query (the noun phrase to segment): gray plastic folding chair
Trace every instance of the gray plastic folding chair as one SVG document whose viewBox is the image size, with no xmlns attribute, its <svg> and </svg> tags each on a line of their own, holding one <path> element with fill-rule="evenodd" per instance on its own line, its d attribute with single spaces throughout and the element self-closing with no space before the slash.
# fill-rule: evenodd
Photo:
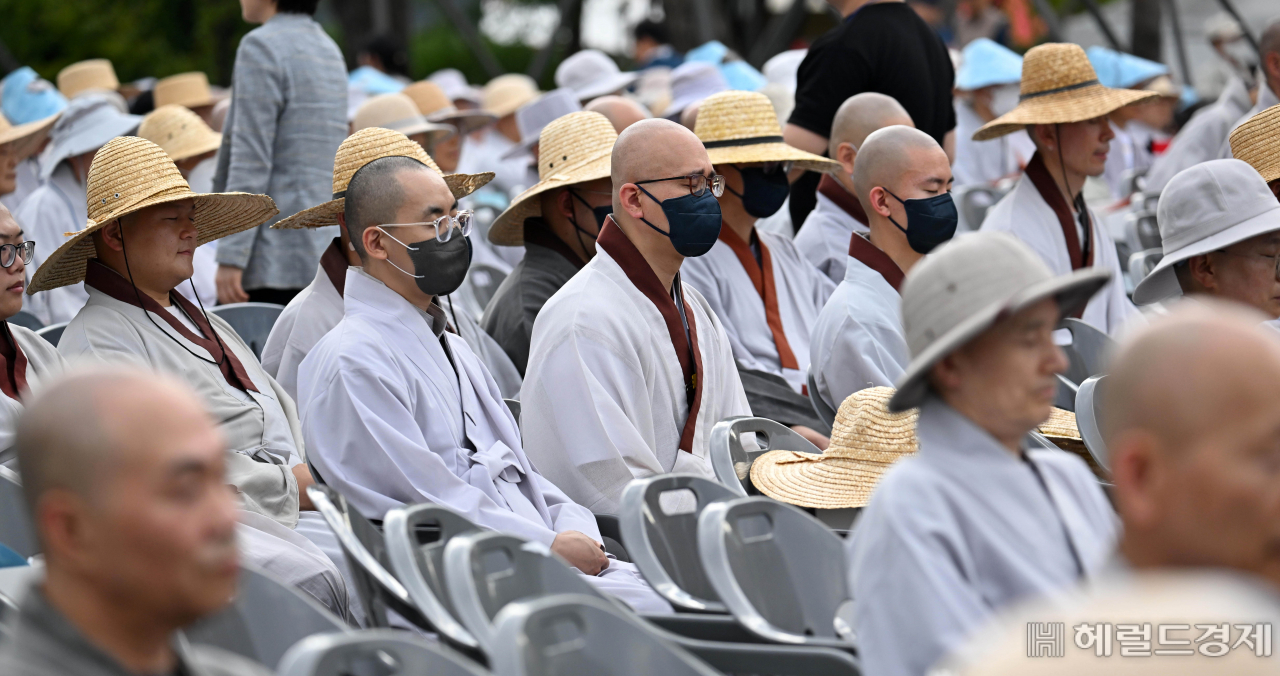
<svg viewBox="0 0 1280 676">
<path fill-rule="evenodd" d="M 797 508 L 761 496 L 710 503 L 703 511 L 698 522 L 698 550 L 711 583 L 726 606 L 747 630 L 768 641 L 793 645 L 813 645 L 851 650 L 855 647 L 852 626 L 852 596 L 846 579 L 847 569 L 842 541 L 820 522 Z"/>
<path fill-rule="evenodd" d="M 350 627 L 306 595 L 259 571 L 242 567 L 237 594 L 231 606 L 183 631 L 190 643 L 216 646 L 254 660 L 274 670 L 281 658 L 295 643 L 309 636 L 349 632 Z"/>
<path fill-rule="evenodd" d="M 519 424 L 522 405 L 520 401 L 516 399 L 504 399 L 504 403 L 505 403 L 515 419 Z"/>
<path fill-rule="evenodd" d="M 630 481 L 622 495 L 619 516 L 623 539 L 632 557 L 632 561 L 653 589 L 680 611 L 723 613 L 728 612 L 708 579 L 697 552 L 697 519 L 704 508 L 711 502 L 739 497 L 734 492 L 722 484 L 692 474 L 669 474 Z M 673 513 L 664 508 L 664 501 L 669 502 L 682 494 L 691 495 L 696 504 L 693 510 Z"/>
<path fill-rule="evenodd" d="M 274 324 L 283 310 L 285 306 L 267 303 L 246 302 L 215 306 L 207 309 L 228 323 L 252 350 L 256 357 L 261 358 L 261 351 Z"/>
<path fill-rule="evenodd" d="M 794 431 L 779 423 L 765 418 L 751 417 L 738 417 L 720 421 L 712 429 L 709 449 L 713 470 L 718 481 L 742 496 L 759 494 L 750 481 L 750 467 L 755 458 L 770 450 L 787 450 L 821 455 L 821 451 L 817 447 Z M 753 433 L 758 449 L 748 451 L 742 442 L 742 435 Z"/>
<path fill-rule="evenodd" d="M 1127 268 L 1130 278 L 1135 284 L 1143 280 L 1160 261 L 1163 255 L 1163 249 L 1148 249 L 1131 254 L 1128 261 Z"/>
<path fill-rule="evenodd" d="M 813 408 L 817 416 L 828 427 L 832 427 L 835 421 L 836 411 L 832 409 L 830 405 L 822 399 L 818 392 L 814 375 L 810 370 L 807 375 L 807 391 Z"/>
<path fill-rule="evenodd" d="M 36 333 L 51 344 L 56 347 L 58 344 L 61 336 L 69 322 L 63 322 L 50 325 L 37 330 Z"/>
<path fill-rule="evenodd" d="M 1109 455 L 1101 431 L 1102 397 L 1100 392 L 1104 387 L 1107 375 L 1090 377 L 1081 384 L 1076 396 L 1076 416 L 1077 426 L 1084 444 L 1096 463 L 1106 471 L 1110 472 Z"/>
<path fill-rule="evenodd" d="M 1104 332 L 1087 323 L 1075 318 L 1066 318 L 1063 322 L 1063 327 L 1070 331 L 1073 338 L 1071 347 L 1083 360 L 1083 365 L 1088 377 L 1099 375 L 1105 371 L 1110 354 L 1114 351 L 1116 344 L 1114 340 Z M 1075 382 L 1082 383 L 1083 379 Z"/>
<path fill-rule="evenodd" d="M 481 530 L 478 526 L 453 510 L 433 504 L 424 504 L 388 511 L 384 521 L 384 534 L 390 566 L 396 578 L 402 583 L 414 605 L 442 637 L 451 644 L 471 652 L 478 650 L 479 645 L 474 636 L 458 621 L 456 612 L 447 591 L 444 573 L 444 550 L 448 542 L 457 535 Z"/>
<path fill-rule="evenodd" d="M 309 637 L 294 645 L 284 656 L 276 673 L 280 676 L 484 676 L 490 673 L 468 658 L 448 648 L 401 631 L 378 629 L 335 635 L 322 635 Z"/>
<path fill-rule="evenodd" d="M 41 551 L 36 537 L 34 527 L 28 512 L 20 479 L 16 473 L 0 465 L 0 542 L 21 556 L 28 559 Z"/>
<path fill-rule="evenodd" d="M 25 311 L 20 311 L 6 320 L 11 324 L 18 325 L 33 331 L 37 331 L 45 325 L 34 315 Z"/>
</svg>

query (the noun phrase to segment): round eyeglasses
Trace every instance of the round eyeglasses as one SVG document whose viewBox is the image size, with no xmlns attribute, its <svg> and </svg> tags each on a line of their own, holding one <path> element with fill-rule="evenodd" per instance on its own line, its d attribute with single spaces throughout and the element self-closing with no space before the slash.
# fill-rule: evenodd
<svg viewBox="0 0 1280 676">
<path fill-rule="evenodd" d="M 690 192 L 693 196 L 701 197 L 709 187 L 713 195 L 718 198 L 723 194 L 725 183 L 724 176 L 716 174 L 709 177 L 702 174 L 695 173 L 690 175 L 647 180 L 633 182 L 637 185 L 667 181 L 682 180 L 687 181 Z"/>
<path fill-rule="evenodd" d="M 432 221 L 409 223 L 399 223 L 383 224 L 378 227 L 430 226 L 435 232 L 435 238 L 442 243 L 450 240 L 455 232 L 459 232 L 464 236 L 469 236 L 473 231 L 474 212 L 470 210 L 460 210 L 454 215 L 444 215 Z"/>
<path fill-rule="evenodd" d="M 12 266 L 18 257 L 20 256 L 25 266 L 30 263 L 34 252 L 35 245 L 34 241 L 29 240 L 17 245 L 11 244 L 6 244 L 0 247 L 0 266 L 6 269 Z"/>
</svg>

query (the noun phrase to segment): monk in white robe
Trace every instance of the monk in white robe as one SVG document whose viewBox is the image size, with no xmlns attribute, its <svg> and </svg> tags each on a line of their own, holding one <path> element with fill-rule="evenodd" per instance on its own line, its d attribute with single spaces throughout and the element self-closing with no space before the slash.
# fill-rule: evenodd
<svg viewBox="0 0 1280 676">
<path fill-rule="evenodd" d="M 1255 105 L 1235 122 L 1231 129 L 1233 131 L 1253 117 L 1265 110 L 1280 103 L 1280 19 L 1272 21 L 1259 38 L 1261 57 L 1257 72 L 1258 88 Z M 1224 140 L 1220 152 L 1220 158 L 1229 158 L 1233 157 L 1229 140 Z"/>
<path fill-rule="evenodd" d="M 1250 109 L 1252 102 L 1248 88 L 1239 77 L 1233 75 L 1217 100 L 1212 104 L 1195 113 L 1172 140 L 1165 152 L 1155 158 L 1145 179 L 1144 192 L 1151 194 L 1160 194 L 1173 176 L 1190 167 L 1209 160 L 1219 158 L 1222 146 L 1236 122 Z"/>
<path fill-rule="evenodd" d="M 443 291 L 461 282 L 469 246 L 460 227 L 450 226 L 452 198 L 440 177 L 409 157 L 385 157 L 365 165 L 351 181 L 345 206 L 347 230 L 362 252 L 363 267 L 346 272 L 343 320 L 315 346 L 300 367 L 299 392 L 304 412 L 303 427 L 319 475 L 367 517 L 380 520 L 389 509 L 430 501 L 453 509 L 479 525 L 544 543 L 608 591 L 642 611 L 669 612 L 669 606 L 646 585 L 631 565 L 606 559 L 594 517 L 541 476 L 524 454 L 518 425 L 488 372 L 463 338 L 445 331 L 446 315 L 423 287 Z M 404 243 L 417 248 L 441 244 L 430 270 L 413 263 Z M 451 246 L 437 240 L 439 230 L 450 231 Z M 444 253 L 464 259 L 452 267 Z M 379 223 L 410 223 L 392 228 Z"/>
<path fill-rule="evenodd" d="M 626 128 L 615 145 L 611 159 L 614 210 L 598 236 L 596 256 L 547 302 L 535 321 L 528 369 L 522 392 L 522 427 L 527 453 L 543 474 L 575 501 L 598 513 L 616 513 L 624 486 L 633 479 L 679 471 L 714 478 L 708 454 L 711 427 L 729 416 L 751 415 L 724 328 L 701 294 L 679 279 L 685 256 L 675 248 L 674 237 L 690 255 L 704 253 L 714 244 L 720 211 L 706 181 L 714 172 L 700 141 L 687 129 L 667 120 L 645 120 Z M 662 201 L 693 200 L 697 218 L 667 219 Z"/>
</svg>

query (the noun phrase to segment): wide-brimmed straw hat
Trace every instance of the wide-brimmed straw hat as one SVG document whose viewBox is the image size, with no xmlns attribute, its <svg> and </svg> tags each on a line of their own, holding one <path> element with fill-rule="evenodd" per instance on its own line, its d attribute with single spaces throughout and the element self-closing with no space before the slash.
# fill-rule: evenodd
<svg viewBox="0 0 1280 676">
<path fill-rule="evenodd" d="M 430 144 L 457 133 L 457 129 L 449 125 L 429 122 L 419 111 L 417 106 L 412 99 L 402 93 L 398 92 L 373 96 L 359 106 L 352 121 L 353 131 L 376 127 L 393 130 L 408 136 L 424 133 L 428 134 Z"/>
<path fill-rule="evenodd" d="M 11 125 L 4 116 L 0 114 L 0 154 L 12 156 L 20 159 L 24 159 L 37 151 L 40 145 L 47 137 L 58 118 L 56 114 L 45 119 L 20 125 Z"/>
<path fill-rule="evenodd" d="M 401 93 L 410 98 L 416 105 L 420 113 L 433 123 L 448 124 L 454 126 L 460 134 L 466 135 L 493 122 L 498 118 L 491 113 L 476 109 L 462 111 L 457 109 L 452 100 L 448 97 L 440 86 L 433 82 L 425 80 L 408 85 Z"/>
<path fill-rule="evenodd" d="M 1248 163 L 1261 175 L 1265 182 L 1270 183 L 1280 179 L 1280 104 L 1264 110 L 1248 120 L 1232 132 L 1229 137 L 1233 157 Z"/>
<path fill-rule="evenodd" d="M 207 76 L 204 72 L 197 71 L 178 74 L 163 78 L 156 82 L 153 91 L 154 104 L 157 108 L 167 105 L 178 105 L 190 108 L 212 105 L 216 102 L 211 90 Z"/>
<path fill-rule="evenodd" d="M 333 180 L 333 200 L 299 212 L 272 224 L 273 229 L 293 229 L 325 227 L 338 224 L 337 216 L 345 208 L 345 193 L 354 174 L 368 163 L 381 158 L 402 156 L 415 159 L 441 175 L 456 199 L 470 194 L 490 181 L 495 175 L 491 172 L 476 174 L 444 174 L 418 143 L 399 132 L 377 127 L 371 127 L 356 132 L 343 141 L 336 153 Z"/>
<path fill-rule="evenodd" d="M 92 234 L 113 220 L 149 207 L 189 199 L 195 202 L 194 222 L 199 245 L 260 225 L 279 212 L 269 196 L 244 193 L 202 194 L 193 193 L 172 160 L 154 143 L 138 137 L 121 137 L 112 140 L 97 152 L 88 174 L 87 189 L 88 222 L 82 230 L 67 234 L 70 238 L 49 255 L 35 273 L 27 290 L 28 295 L 84 281 L 87 260 L 96 257 Z"/>
<path fill-rule="evenodd" d="M 499 118 L 513 113 L 522 106 L 538 97 L 540 93 L 535 81 L 527 75 L 513 73 L 499 76 L 488 82 L 483 89 L 481 95 L 481 108 Z"/>
<path fill-rule="evenodd" d="M 500 159 L 510 159 L 528 152 L 539 140 L 541 131 L 551 122 L 559 118 L 582 109 L 576 96 L 569 88 L 559 88 L 545 93 L 516 110 L 515 118 L 520 135 L 520 142 L 500 155 Z"/>
<path fill-rule="evenodd" d="M 797 167 L 816 172 L 832 172 L 841 168 L 837 162 L 801 150 L 785 143 L 775 111 L 768 97 L 758 92 L 726 91 L 708 97 L 700 105 L 694 131 L 703 144 L 713 165 L 736 164 L 759 162 L 793 162 Z"/>
<path fill-rule="evenodd" d="M 1173 176 L 1162 192 L 1157 209 L 1157 220 L 1162 241 L 1163 256 L 1153 270 L 1135 286 L 1133 301 L 1143 305 L 1183 294 L 1174 269 L 1177 264 L 1196 256 L 1213 252 L 1259 235 L 1280 230 L 1280 206 L 1264 180 L 1252 166 L 1238 159 L 1204 161 Z"/>
<path fill-rule="evenodd" d="M 1026 53 L 1023 62 L 1019 104 L 1010 112 L 991 121 L 974 133 L 973 140 L 980 141 L 996 138 L 1019 130 L 1033 124 L 1066 124 L 1094 119 L 1131 104 L 1157 97 L 1155 92 L 1108 88 L 1102 85 L 1083 49 L 1076 44 L 1052 43 L 1034 47 Z"/>
<path fill-rule="evenodd" d="M 59 90 L 68 100 L 87 90 L 97 89 L 114 91 L 119 89 L 120 85 L 112 64 L 108 59 L 90 59 L 68 65 L 59 72 L 56 79 Z"/>
<path fill-rule="evenodd" d="M 895 413 L 890 412 L 886 406 L 895 391 L 890 387 L 876 387 L 861 390 L 849 396 L 840 406 L 833 428 L 829 448 L 820 455 L 787 451 L 771 451 L 760 456 L 751 464 L 750 477 L 753 485 L 764 494 L 779 501 L 807 508 L 838 509 L 863 507 L 867 504 L 875 487 L 883 475 L 894 462 L 917 451 L 918 444 L 915 432 L 918 415 L 916 409 Z"/>
<path fill-rule="evenodd" d="M 1056 277 L 1038 255 L 1013 235 L 1002 232 L 983 231 L 964 235 L 945 243 L 914 266 L 904 280 L 901 297 L 904 334 L 913 359 L 897 383 L 898 390 L 890 402 L 889 411 L 901 411 L 919 406 L 928 393 L 927 375 L 935 364 L 985 331 L 1000 320 L 1046 299 L 1056 298 L 1060 317 L 1070 316 L 1086 305 L 1090 298 L 1111 280 L 1111 271 L 1104 268 L 1086 268 Z"/>
<path fill-rule="evenodd" d="M 511 204 L 492 224 L 488 234 L 490 242 L 500 245 L 519 246 L 524 243 L 523 230 L 525 218 L 541 215 L 541 201 L 536 197 L 546 191 L 609 177 L 611 173 L 611 154 L 618 135 L 606 117 L 597 112 L 582 111 L 570 113 L 553 121 L 542 129 L 540 136 L 539 167 L 539 182 L 516 197 Z"/>
<path fill-rule="evenodd" d="M 138 136 L 146 139 L 158 145 L 176 162 L 218 150 L 222 138 L 221 134 L 215 132 L 194 112 L 182 105 L 170 104 L 158 108 L 145 116 L 138 129 Z"/>
</svg>

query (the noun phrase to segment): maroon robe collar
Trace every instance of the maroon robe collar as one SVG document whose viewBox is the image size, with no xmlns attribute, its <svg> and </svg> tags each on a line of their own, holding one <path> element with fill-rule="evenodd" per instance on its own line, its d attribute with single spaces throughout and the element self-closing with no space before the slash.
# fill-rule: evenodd
<svg viewBox="0 0 1280 676">
<path fill-rule="evenodd" d="M 85 284 L 121 302 L 140 308 L 161 318 L 175 331 L 185 339 L 207 351 L 218 366 L 227 383 L 240 390 L 258 392 L 236 355 L 230 349 L 224 350 L 221 341 L 215 336 L 214 329 L 203 313 L 182 295 L 171 291 L 169 295 L 170 303 L 177 303 L 204 335 L 197 336 L 168 311 L 153 299 L 135 288 L 128 280 L 96 259 L 90 259 L 86 265 Z"/>
<path fill-rule="evenodd" d="M 900 288 L 904 278 L 904 274 L 896 263 L 885 253 L 874 245 L 865 237 L 857 233 L 852 233 L 848 254 L 881 275 L 894 290 L 900 292 Z"/>
<path fill-rule="evenodd" d="M 753 226 L 751 238 L 759 248 L 761 260 L 757 260 L 751 248 L 751 243 L 744 241 L 728 226 L 722 224 L 719 237 L 734 253 L 743 267 L 765 307 L 766 322 L 773 338 L 782 368 L 789 369 L 799 369 L 798 363 L 786 337 L 780 313 L 770 251 L 763 240 L 759 238 Z"/>
<path fill-rule="evenodd" d="M 650 265 L 610 215 L 602 227 L 598 236 L 597 243 L 622 269 L 632 284 L 652 302 L 662 315 L 671 341 L 678 358 L 687 388 L 692 387 L 695 393 L 689 404 L 689 412 L 680 436 L 679 449 L 692 453 L 696 421 L 702 399 L 704 378 L 698 376 L 704 368 L 698 343 L 694 314 L 685 302 L 686 318 L 693 344 L 689 344 L 681 319 L 670 290 L 664 289 Z M 681 287 L 681 299 L 685 298 Z"/>
<path fill-rule="evenodd" d="M 330 246 L 326 248 L 320 260 L 320 264 L 326 275 L 337 291 L 340 297 L 344 297 L 346 271 L 349 265 L 349 261 L 342 250 L 340 238 L 334 238 Z"/>
<path fill-rule="evenodd" d="M 525 220 L 523 228 L 523 236 L 526 244 L 531 243 L 552 250 L 563 257 L 579 270 L 586 264 L 575 252 L 551 230 L 549 224 L 541 217 L 530 217 Z"/>
<path fill-rule="evenodd" d="M 824 173 L 818 185 L 817 191 L 829 199 L 858 222 L 864 225 L 869 225 L 865 210 L 856 196 L 850 193 L 835 179 Z"/>
<path fill-rule="evenodd" d="M 20 346 L 14 338 L 7 322 L 3 322 L 4 335 L 0 339 L 0 391 L 11 399 L 19 400 L 21 394 L 25 393 L 28 389 L 25 373 L 28 365 L 28 361 Z"/>
<path fill-rule="evenodd" d="M 1092 265 L 1096 246 L 1092 247 L 1088 261 L 1084 260 L 1074 212 L 1063 196 L 1060 188 L 1046 167 L 1042 156 L 1037 151 L 1025 169 L 1025 174 L 1057 217 L 1065 239 L 1067 250 L 1073 271 Z M 1086 209 L 1086 219 L 1089 223 L 1089 228 L 1093 226 Z"/>
</svg>

